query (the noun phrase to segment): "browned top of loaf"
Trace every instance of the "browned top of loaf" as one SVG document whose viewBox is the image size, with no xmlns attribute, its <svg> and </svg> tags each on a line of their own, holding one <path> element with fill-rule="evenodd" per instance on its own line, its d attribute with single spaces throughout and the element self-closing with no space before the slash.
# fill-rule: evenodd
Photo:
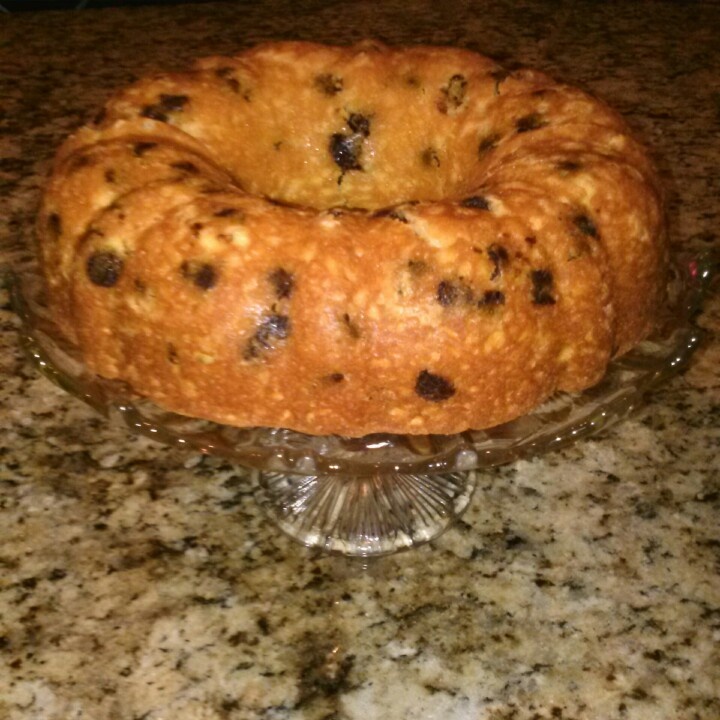
<svg viewBox="0 0 720 720">
<path fill-rule="evenodd" d="M 170 409 L 233 424 L 285 426 L 309 432 L 354 435 L 380 431 L 445 433 L 497 424 L 529 410 L 557 389 L 579 390 L 599 380 L 611 355 L 625 351 L 649 331 L 662 294 L 665 258 L 658 183 L 648 156 L 615 112 L 586 94 L 533 71 L 505 72 L 489 59 L 458 49 L 422 47 L 391 49 L 373 44 L 341 48 L 302 43 L 263 44 L 236 57 L 201 59 L 191 72 L 147 78 L 113 96 L 96 125 L 81 129 L 60 148 L 39 225 L 45 271 L 58 319 L 83 349 L 88 364 L 102 375 L 121 378 Z"/>
</svg>

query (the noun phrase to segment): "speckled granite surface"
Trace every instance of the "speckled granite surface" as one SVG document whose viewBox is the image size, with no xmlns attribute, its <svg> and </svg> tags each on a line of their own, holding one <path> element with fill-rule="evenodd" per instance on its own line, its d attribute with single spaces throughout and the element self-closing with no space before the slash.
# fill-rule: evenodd
<svg viewBox="0 0 720 720">
<path fill-rule="evenodd" d="M 0 303 L 0 719 L 184 720 L 409 718 L 718 720 L 720 713 L 720 306 L 716 297 L 699 320 L 711 333 L 688 373 L 661 390 L 635 418 L 601 437 L 550 456 L 488 472 L 464 521 L 430 547 L 367 563 L 318 555 L 280 536 L 260 517 L 243 469 L 130 436 L 36 375 L 17 348 L 16 322 L 3 293 Z M 0 16 L 0 231 L 3 242 L 29 243 L 41 179 L 59 139 L 92 114 L 111 88 L 157 68 L 182 67 L 192 56 L 236 50 L 258 40 L 293 37 L 337 42 L 373 36 L 393 41 L 453 42 L 544 69 L 603 95 L 640 130 L 659 158 L 671 196 L 670 218 L 674 241 L 693 247 L 717 246 L 720 163 L 720 4 L 536 2 L 439 3 L 272 2 Z"/>
</svg>

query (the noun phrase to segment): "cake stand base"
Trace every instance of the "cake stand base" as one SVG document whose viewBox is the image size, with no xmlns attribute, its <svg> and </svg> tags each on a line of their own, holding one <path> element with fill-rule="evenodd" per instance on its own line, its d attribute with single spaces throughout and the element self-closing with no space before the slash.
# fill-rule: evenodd
<svg viewBox="0 0 720 720">
<path fill-rule="evenodd" d="M 475 488 L 477 476 L 475 471 L 425 475 L 415 474 L 378 474 L 362 476 L 305 475 L 255 470 L 254 477 L 258 484 L 257 499 L 267 515 L 287 534 L 304 545 L 347 555 L 364 557 L 382 555 L 413 547 L 436 538 L 454 523 L 467 508 Z"/>
</svg>

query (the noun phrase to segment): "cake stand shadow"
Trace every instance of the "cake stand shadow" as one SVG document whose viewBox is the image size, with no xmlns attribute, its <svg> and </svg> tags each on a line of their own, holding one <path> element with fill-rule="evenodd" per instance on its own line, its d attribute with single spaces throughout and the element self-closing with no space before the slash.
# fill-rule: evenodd
<svg viewBox="0 0 720 720">
<path fill-rule="evenodd" d="M 648 393 L 686 367 L 703 334 L 692 322 L 708 290 L 718 262 L 711 255 L 675 257 L 668 288 L 669 306 L 655 335 L 612 363 L 601 383 L 576 395 L 561 393 L 527 415 L 499 427 L 454 435 L 410 436 L 381 434 L 355 438 L 307 435 L 280 428 L 236 428 L 170 413 L 134 393 L 126 384 L 97 377 L 84 366 L 77 349 L 68 343 L 54 324 L 45 303 L 42 279 L 34 265 L 4 274 L 4 283 L 9 285 L 13 307 L 22 321 L 21 341 L 34 366 L 48 379 L 108 417 L 145 436 L 204 453 L 218 455 L 251 469 L 257 501 L 279 528 L 302 544 L 348 555 L 375 556 L 409 548 L 436 538 L 459 518 L 471 502 L 479 471 L 545 453 L 602 431 L 625 418 L 643 402 Z"/>
</svg>

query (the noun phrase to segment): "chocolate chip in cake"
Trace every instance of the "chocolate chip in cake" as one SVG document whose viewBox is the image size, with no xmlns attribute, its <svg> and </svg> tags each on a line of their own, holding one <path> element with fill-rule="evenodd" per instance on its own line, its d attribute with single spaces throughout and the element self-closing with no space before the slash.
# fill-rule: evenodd
<svg viewBox="0 0 720 720">
<path fill-rule="evenodd" d="M 105 169 L 104 177 L 107 183 L 112 184 L 116 182 L 117 178 L 116 173 L 114 169 Z"/>
<path fill-rule="evenodd" d="M 463 75 L 459 74 L 455 74 L 449 80 L 446 86 L 442 87 L 440 93 L 440 97 L 437 102 L 436 105 L 440 112 L 444 114 L 448 113 L 449 109 L 457 109 L 462 105 L 466 97 L 467 81 Z"/>
<path fill-rule="evenodd" d="M 532 300 L 535 305 L 552 305 L 556 303 L 556 300 L 552 293 L 554 282 L 553 276 L 551 271 L 546 269 L 531 270 L 532 292 Z"/>
<path fill-rule="evenodd" d="M 244 359 L 249 360 L 260 357 L 263 351 L 271 350 L 276 348 L 276 342 L 285 340 L 289 337 L 291 330 L 290 318 L 286 315 L 280 314 L 272 314 L 265 317 L 257 328 L 254 335 L 247 343 L 243 351 L 243 355 Z"/>
<path fill-rule="evenodd" d="M 596 239 L 600 236 L 599 235 L 597 228 L 592 219 L 585 214 L 578 214 L 572 218 L 573 223 L 582 234 Z"/>
<path fill-rule="evenodd" d="M 563 160 L 556 164 L 557 169 L 565 173 L 573 173 L 578 171 L 582 169 L 582 163 L 572 160 Z"/>
<path fill-rule="evenodd" d="M 348 125 L 353 132 L 358 133 L 364 137 L 368 137 L 370 134 L 370 118 L 359 113 L 351 113 L 347 121 Z"/>
<path fill-rule="evenodd" d="M 491 208 L 489 200 L 483 196 L 475 195 L 466 198 L 462 200 L 460 204 L 462 207 L 469 208 L 484 210 L 490 210 Z"/>
<path fill-rule="evenodd" d="M 57 240 L 62 233 L 62 223 L 61 216 L 57 213 L 49 213 L 47 220 L 48 233 L 52 236 L 53 240 Z"/>
<path fill-rule="evenodd" d="M 432 402 L 441 402 L 447 400 L 455 394 L 456 390 L 452 382 L 448 379 L 438 374 L 432 373 L 425 369 L 418 374 L 415 385 L 415 390 L 416 394 L 425 400 Z"/>
<path fill-rule="evenodd" d="M 498 143 L 501 138 L 501 134 L 494 133 L 480 140 L 478 147 L 478 154 L 480 158 L 484 157 L 488 153 L 496 147 Z"/>
<path fill-rule="evenodd" d="M 218 273 L 214 266 L 209 263 L 193 261 L 183 261 L 180 267 L 180 272 L 184 278 L 191 281 L 197 287 L 202 290 L 208 290 L 214 287 L 218 281 Z"/>
<path fill-rule="evenodd" d="M 361 336 L 361 332 L 359 328 L 348 313 L 344 313 L 342 316 L 342 321 L 348 333 L 352 339 L 359 339 Z"/>
<path fill-rule="evenodd" d="M 501 245 L 493 243 L 488 249 L 488 255 L 494 266 L 490 279 L 495 280 L 501 276 L 503 268 L 505 267 L 508 262 L 509 258 L 507 250 Z"/>
<path fill-rule="evenodd" d="M 250 91 L 248 90 L 242 93 L 242 85 L 236 77 L 233 77 L 234 68 L 228 67 L 220 67 L 215 69 L 215 75 L 225 81 L 225 84 L 235 93 L 239 95 L 242 94 L 243 98 L 249 102 L 250 100 Z"/>
<path fill-rule="evenodd" d="M 241 90 L 241 85 L 238 79 L 233 77 L 226 77 L 225 81 L 229 88 L 236 94 L 240 94 Z"/>
<path fill-rule="evenodd" d="M 453 283 L 444 279 L 438 285 L 436 293 L 437 300 L 441 305 L 445 307 L 453 305 L 457 302 L 460 294 L 459 288 Z"/>
<path fill-rule="evenodd" d="M 360 158 L 362 147 L 360 135 L 356 134 L 348 135 L 340 133 L 335 133 L 330 137 L 329 150 L 334 161 L 343 172 L 363 169 L 360 162 Z"/>
<path fill-rule="evenodd" d="M 343 89 L 343 79 L 330 73 L 318 74 L 314 79 L 314 83 L 315 87 L 327 96 L 333 96 L 342 91 Z"/>
<path fill-rule="evenodd" d="M 278 267 L 270 273 L 268 277 L 275 290 L 276 297 L 279 299 L 285 299 L 290 297 L 294 289 L 294 285 L 295 283 L 293 275 L 282 267 Z"/>
<path fill-rule="evenodd" d="M 181 112 L 189 101 L 188 95 L 165 94 L 161 94 L 157 103 L 144 106 L 140 112 L 141 116 L 161 122 L 167 122 L 169 118 L 168 114 L 174 112 Z"/>
<path fill-rule="evenodd" d="M 141 157 L 148 151 L 158 146 L 156 142 L 142 141 L 144 142 L 138 142 L 133 144 L 133 154 L 137 157 Z"/>
<path fill-rule="evenodd" d="M 546 126 L 549 123 L 538 113 L 531 113 L 518 119 L 515 124 L 517 134 L 539 129 Z"/>
<path fill-rule="evenodd" d="M 436 299 L 442 306 L 446 307 L 463 303 L 465 304 L 472 303 L 474 299 L 473 289 L 465 282 L 463 277 L 459 277 L 456 281 L 444 280 L 439 283 L 436 290 Z"/>
<path fill-rule="evenodd" d="M 251 90 L 243 88 L 239 80 L 231 77 L 226 79 L 226 82 L 233 92 L 242 96 L 245 101 L 250 102 L 251 100 Z"/>
<path fill-rule="evenodd" d="M 483 307 L 503 305 L 505 304 L 505 296 L 503 292 L 498 290 L 487 290 L 478 301 L 478 307 Z"/>
<path fill-rule="evenodd" d="M 119 280 L 123 270 L 124 262 L 122 258 L 114 252 L 109 250 L 95 251 L 88 259 L 86 265 L 86 270 L 89 280 L 94 284 L 98 286 L 107 288 L 115 286 Z"/>
<path fill-rule="evenodd" d="M 326 376 L 328 381 L 335 384 L 342 382 L 345 378 L 344 374 L 339 372 L 334 372 L 327 376 Z"/>
<path fill-rule="evenodd" d="M 159 106 L 155 105 L 148 105 L 141 108 L 140 115 L 143 117 L 154 120 L 160 122 L 168 122 L 168 117 L 167 113 L 163 112 Z"/>
<path fill-rule="evenodd" d="M 233 76 L 235 69 L 231 67 L 226 66 L 215 69 L 215 75 L 223 80 L 225 83 L 234 93 L 242 95 L 243 99 L 249 102 L 251 99 L 251 93 L 248 89 L 244 89 L 241 83 L 237 78 Z"/>
<path fill-rule="evenodd" d="M 346 121 L 352 132 L 351 134 L 343 133 L 335 133 L 330 137 L 329 149 L 334 161 L 341 169 L 343 173 L 352 170 L 363 170 L 360 160 L 362 149 L 362 141 L 370 135 L 370 119 L 366 116 L 359 113 L 351 113 Z M 338 184 L 342 183 L 342 174 L 339 179 Z"/>
<path fill-rule="evenodd" d="M 207 290 L 215 286 L 217 282 L 217 273 L 214 267 L 209 264 L 202 264 L 197 270 L 194 275 L 194 282 L 196 286 L 204 290 Z"/>
<path fill-rule="evenodd" d="M 255 336 L 260 344 L 267 349 L 271 349 L 273 340 L 284 340 L 288 338 L 290 334 L 290 319 L 287 315 L 279 314 L 272 314 L 265 318 L 262 323 L 258 328 Z"/>
<path fill-rule="evenodd" d="M 436 150 L 432 147 L 428 147 L 421 152 L 420 158 L 421 162 L 424 166 L 429 168 L 432 167 L 436 168 L 440 166 L 440 159 L 438 154 Z"/>
</svg>

